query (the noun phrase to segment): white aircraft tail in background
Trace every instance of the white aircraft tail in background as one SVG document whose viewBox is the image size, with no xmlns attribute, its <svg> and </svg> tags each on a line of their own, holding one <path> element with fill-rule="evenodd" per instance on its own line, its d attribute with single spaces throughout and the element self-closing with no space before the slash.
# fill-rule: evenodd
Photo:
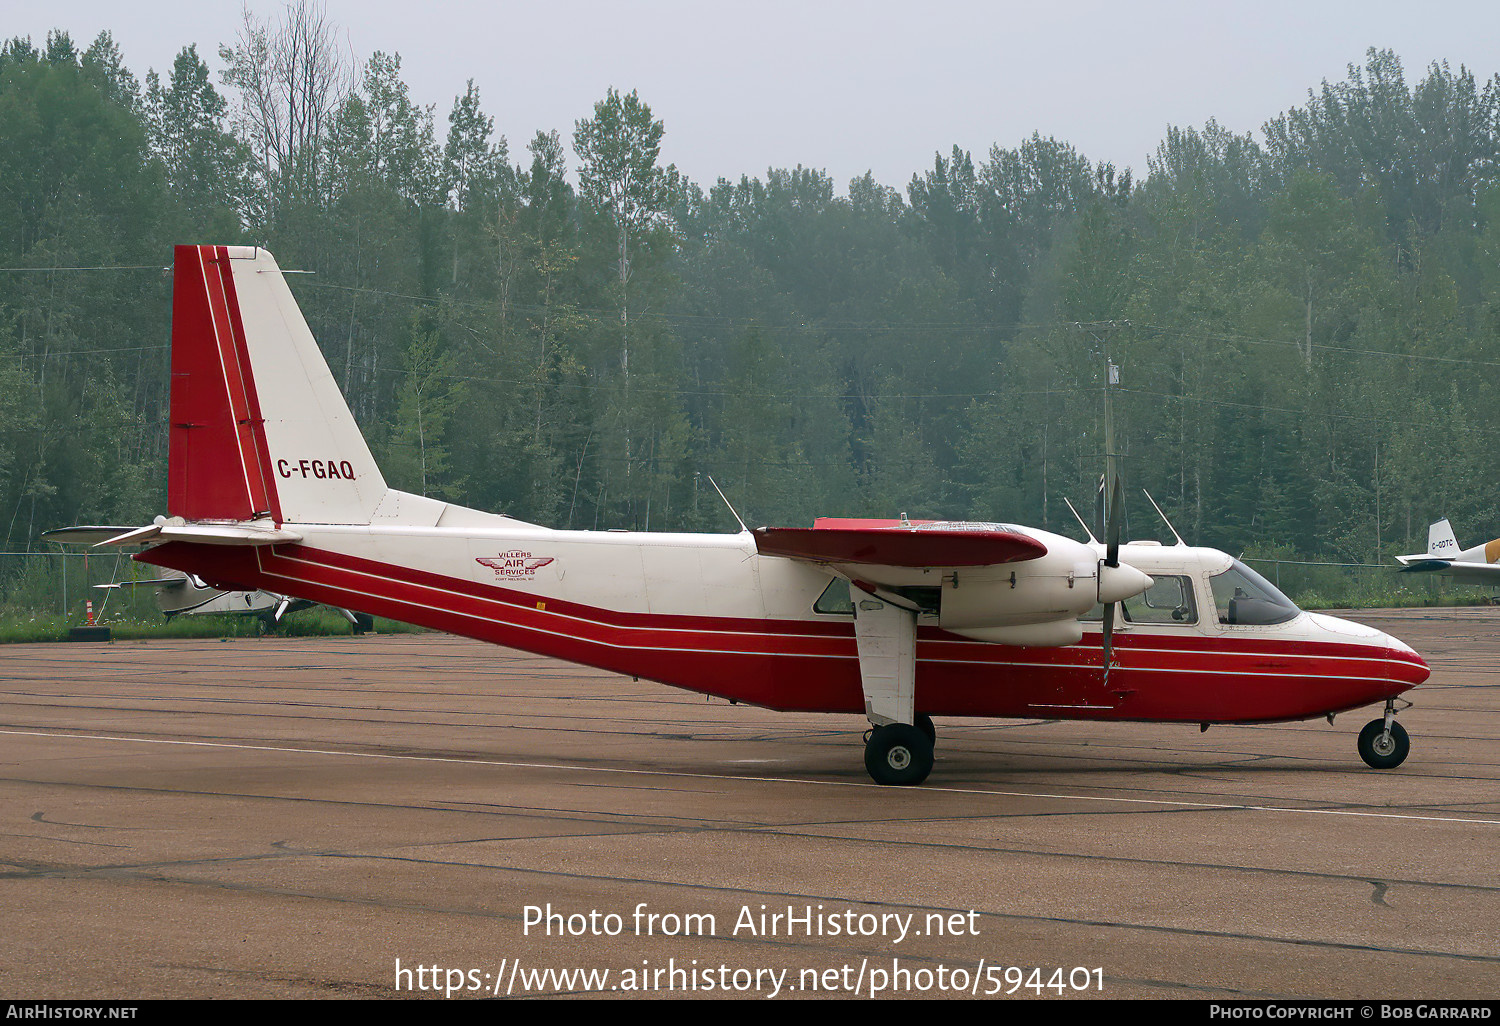
<svg viewBox="0 0 1500 1026">
<path fill-rule="evenodd" d="M 1428 572 L 1441 574 L 1461 583 L 1500 586 L 1500 537 L 1468 549 L 1460 550 L 1450 523 L 1446 518 L 1430 524 L 1428 552 L 1395 557 L 1402 565 L 1400 572 Z"/>
</svg>

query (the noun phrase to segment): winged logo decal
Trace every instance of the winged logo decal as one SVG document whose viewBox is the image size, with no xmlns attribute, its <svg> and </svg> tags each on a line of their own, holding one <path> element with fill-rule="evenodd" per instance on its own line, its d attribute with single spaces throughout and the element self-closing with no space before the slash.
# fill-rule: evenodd
<svg viewBox="0 0 1500 1026">
<path fill-rule="evenodd" d="M 525 550 L 511 550 L 492 557 L 476 557 L 476 562 L 494 570 L 498 579 L 528 579 L 534 577 L 536 571 L 554 562 L 555 557 L 538 557 Z"/>
</svg>

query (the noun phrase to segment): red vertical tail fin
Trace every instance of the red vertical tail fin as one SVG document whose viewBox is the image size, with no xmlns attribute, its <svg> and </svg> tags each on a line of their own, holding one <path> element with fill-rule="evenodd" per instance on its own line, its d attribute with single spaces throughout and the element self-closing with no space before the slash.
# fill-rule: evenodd
<svg viewBox="0 0 1500 1026">
<path fill-rule="evenodd" d="M 268 516 L 279 522 L 281 517 L 271 476 L 261 414 L 241 321 L 227 247 L 179 246 L 175 250 L 173 291 L 168 496 L 168 514 L 191 520 L 245 520 Z"/>
</svg>

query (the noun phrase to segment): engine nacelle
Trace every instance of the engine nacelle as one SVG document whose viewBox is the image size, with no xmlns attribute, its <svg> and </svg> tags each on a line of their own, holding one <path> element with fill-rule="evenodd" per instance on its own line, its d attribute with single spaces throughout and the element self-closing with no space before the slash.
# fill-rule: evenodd
<svg viewBox="0 0 1500 1026">
<path fill-rule="evenodd" d="M 1061 646 L 1075 643 L 1082 638 L 1077 618 L 1088 613 L 1098 603 L 1118 602 L 1143 592 L 1153 584 L 1149 576 L 1130 565 L 1105 566 L 1094 547 L 1057 536 L 1030 531 L 1033 536 L 1044 538 L 1048 551 L 1043 557 L 1001 565 L 955 571 L 943 578 L 939 622 L 943 629 L 974 639 L 1029 646 Z"/>
<path fill-rule="evenodd" d="M 1076 619 L 1069 618 L 1039 623 L 1005 627 L 987 627 L 956 629 L 952 633 L 980 641 L 1022 647 L 1060 647 L 1078 643 L 1082 638 L 1082 624 Z"/>
<path fill-rule="evenodd" d="M 943 579 L 939 624 L 946 630 L 957 631 L 1036 624 L 1075 618 L 1088 612 L 1097 602 L 1097 565 L 1090 557 L 1074 563 L 1050 554 L 1039 559 L 1003 567 L 990 567 L 968 572 L 961 570 Z"/>
</svg>

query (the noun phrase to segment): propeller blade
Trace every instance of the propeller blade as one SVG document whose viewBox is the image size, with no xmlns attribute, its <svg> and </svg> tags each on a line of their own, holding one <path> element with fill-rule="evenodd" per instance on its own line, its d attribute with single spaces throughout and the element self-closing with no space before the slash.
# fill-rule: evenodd
<svg viewBox="0 0 1500 1026">
<path fill-rule="evenodd" d="M 1119 546 L 1121 521 L 1123 506 L 1123 489 L 1120 477 L 1116 475 L 1112 483 L 1111 492 L 1107 506 L 1108 515 L 1107 532 L 1107 548 L 1105 564 L 1111 567 L 1119 566 Z"/>
<path fill-rule="evenodd" d="M 1114 625 L 1114 612 L 1116 607 L 1114 603 L 1106 603 L 1103 609 L 1103 625 L 1102 638 L 1104 677 L 1104 683 L 1107 689 L 1109 673 L 1112 657 L 1112 637 Z"/>
<path fill-rule="evenodd" d="M 1104 538 L 1106 534 L 1106 478 L 1102 474 L 1095 498 L 1095 531 L 1098 538 Z"/>
<path fill-rule="evenodd" d="M 1119 560 L 1120 532 L 1124 505 L 1122 480 L 1117 467 L 1110 387 L 1118 383 L 1118 369 L 1106 356 L 1106 380 L 1104 392 L 1105 432 L 1105 476 L 1101 481 L 1100 495 L 1104 516 L 1105 557 L 1097 569 L 1101 601 L 1115 598 L 1114 591 L 1120 577 L 1127 575 Z M 1103 684 L 1107 692 L 1112 660 L 1112 638 L 1114 627 L 1115 603 L 1107 600 L 1103 611 L 1102 636 Z M 1149 588 L 1149 578 L 1134 568 L 1128 568 L 1137 577 L 1146 581 Z M 1106 577 L 1111 578 L 1110 587 L 1106 588 Z"/>
</svg>

